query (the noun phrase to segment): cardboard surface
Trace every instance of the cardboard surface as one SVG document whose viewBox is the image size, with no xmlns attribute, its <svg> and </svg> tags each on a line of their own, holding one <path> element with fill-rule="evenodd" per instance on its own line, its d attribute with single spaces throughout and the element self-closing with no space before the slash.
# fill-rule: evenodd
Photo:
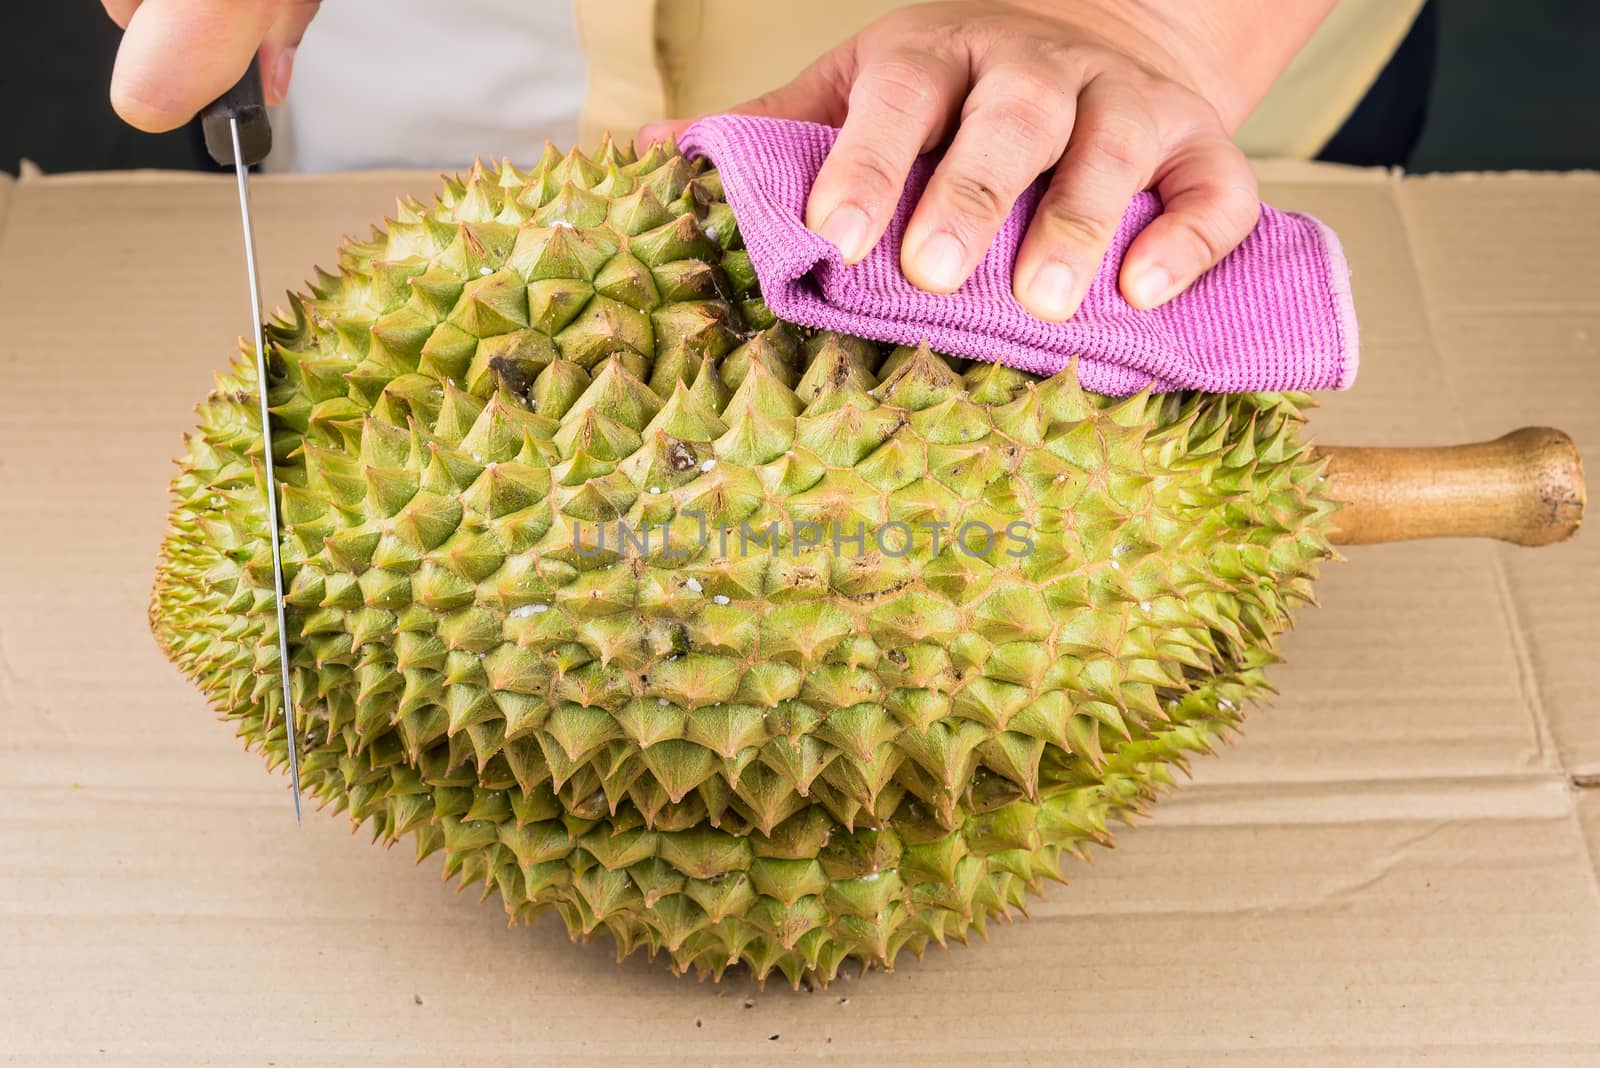
<svg viewBox="0 0 1600 1068">
<path fill-rule="evenodd" d="M 1059 1063 L 1066 1060 L 1309 1062 L 1432 1055 L 1456 1063 L 1592 1063 L 1600 1049 L 1600 888 L 1600 538 L 1593 529 L 1563 547 L 1533 551 L 1466 541 L 1353 549 L 1319 584 L 1322 608 L 1303 611 L 1274 680 L 1283 697 L 1252 714 L 1245 736 L 1091 866 L 1075 865 L 1026 921 L 994 927 L 991 940 L 808 993 L 679 979 L 640 957 L 617 967 L 608 942 L 572 947 L 556 919 L 508 932 L 501 909 L 439 883 L 438 866 L 350 838 L 344 818 L 313 813 L 296 829 L 282 778 L 267 775 L 154 647 L 144 613 L 178 438 L 248 317 L 232 185 L 225 179 L 126 174 L 0 181 L 0 800 L 0 1054 L 19 1064 L 341 1063 L 358 1058 L 415 1063 L 759 1061 Z M 1366 344 L 1357 388 L 1325 399 L 1312 430 L 1324 443 L 1434 444 L 1489 437 L 1531 422 L 1565 427 L 1600 471 L 1600 176 L 1398 178 L 1379 172 L 1267 165 L 1265 199 L 1322 216 L 1345 240 Z M 430 193 L 431 175 L 258 179 L 257 231 L 268 303 L 406 192 Z"/>
</svg>

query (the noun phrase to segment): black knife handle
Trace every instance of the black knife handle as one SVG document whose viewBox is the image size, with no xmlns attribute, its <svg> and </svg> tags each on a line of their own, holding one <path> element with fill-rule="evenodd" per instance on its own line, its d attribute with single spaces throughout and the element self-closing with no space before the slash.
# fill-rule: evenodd
<svg viewBox="0 0 1600 1068">
<path fill-rule="evenodd" d="M 246 166 L 261 162 L 270 152 L 272 143 L 271 128 L 264 100 L 258 59 L 253 57 L 246 72 L 235 85 L 200 113 L 207 151 L 219 165 L 231 167 L 235 165 L 230 119 L 238 119 L 241 156 Z"/>
</svg>

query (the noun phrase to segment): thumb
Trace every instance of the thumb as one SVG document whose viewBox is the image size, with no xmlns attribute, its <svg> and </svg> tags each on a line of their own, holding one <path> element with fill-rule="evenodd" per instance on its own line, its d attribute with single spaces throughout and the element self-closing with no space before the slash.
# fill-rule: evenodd
<svg viewBox="0 0 1600 1068">
<path fill-rule="evenodd" d="M 110 94 L 113 108 L 130 125 L 149 132 L 163 132 L 185 124 L 203 107 L 233 85 L 242 76 L 274 20 L 279 4 L 230 0 L 146 0 L 132 14 L 114 65 Z"/>
<path fill-rule="evenodd" d="M 851 79 L 847 77 L 842 49 L 836 49 L 817 60 L 787 84 L 728 109 L 728 113 L 764 116 L 814 122 L 834 126 L 842 125 L 847 110 Z M 635 138 L 636 147 L 642 152 L 649 144 L 677 137 L 696 119 L 658 120 L 643 126 Z"/>
</svg>

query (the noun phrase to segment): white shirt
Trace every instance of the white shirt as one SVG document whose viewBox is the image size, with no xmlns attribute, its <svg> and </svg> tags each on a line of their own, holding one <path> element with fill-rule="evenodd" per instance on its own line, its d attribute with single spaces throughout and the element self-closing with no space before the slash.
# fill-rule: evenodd
<svg viewBox="0 0 1600 1068">
<path fill-rule="evenodd" d="M 275 147 L 269 169 L 311 172 L 382 167 L 465 169 L 476 156 L 494 160 L 504 156 L 523 166 L 537 159 L 547 138 L 564 150 L 577 142 L 587 67 L 578 40 L 572 0 L 333 0 L 322 5 L 297 52 L 288 100 L 274 118 Z"/>
</svg>

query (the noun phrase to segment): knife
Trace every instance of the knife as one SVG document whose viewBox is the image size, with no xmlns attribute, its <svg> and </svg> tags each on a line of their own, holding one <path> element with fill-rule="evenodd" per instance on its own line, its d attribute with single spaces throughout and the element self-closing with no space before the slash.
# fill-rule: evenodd
<svg viewBox="0 0 1600 1068">
<path fill-rule="evenodd" d="M 252 60 L 242 79 L 200 113 L 207 151 L 218 164 L 235 168 L 243 229 L 245 258 L 251 305 L 261 427 L 264 439 L 265 491 L 272 562 L 280 673 L 289 767 L 297 823 L 301 822 L 301 806 L 296 715 L 293 703 L 285 610 L 278 495 L 271 431 L 264 329 L 249 194 L 249 167 L 263 160 L 271 151 L 272 139 L 257 58 Z"/>
</svg>

